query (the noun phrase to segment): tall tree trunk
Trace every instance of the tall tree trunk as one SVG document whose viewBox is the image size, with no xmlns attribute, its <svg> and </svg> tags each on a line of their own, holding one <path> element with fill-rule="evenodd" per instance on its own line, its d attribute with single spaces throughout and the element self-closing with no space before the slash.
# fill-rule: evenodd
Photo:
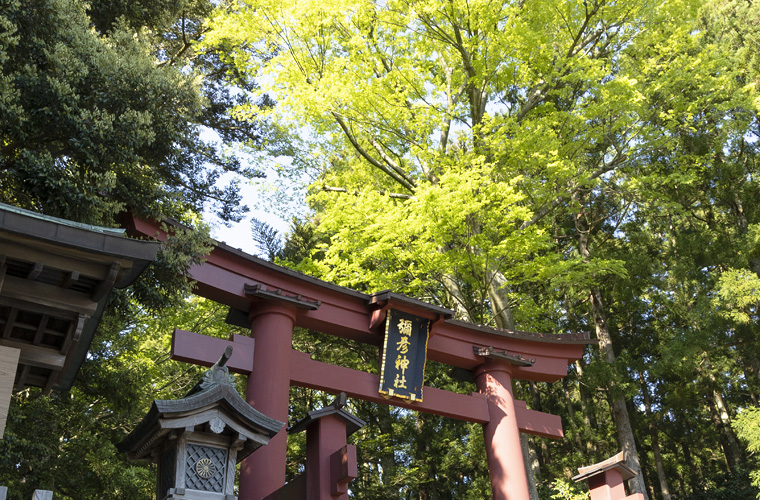
<svg viewBox="0 0 760 500">
<path fill-rule="evenodd" d="M 618 444 L 625 451 L 626 463 L 637 475 L 628 481 L 631 493 L 641 493 L 647 500 L 649 496 L 645 484 L 629 415 L 625 400 L 622 395 L 616 394 L 613 384 L 612 389 L 612 411 L 617 430 Z M 611 337 L 607 324 L 601 292 L 597 289 L 592 289 L 590 296 L 592 310 L 600 351 L 604 360 L 610 364 L 614 364 L 615 360 Z"/>
<path fill-rule="evenodd" d="M 629 415 L 625 400 L 615 389 L 614 385 L 611 386 L 612 400 L 611 404 L 613 416 L 617 429 L 618 444 L 625 452 L 627 465 L 637 474 L 627 482 L 631 493 L 641 493 L 645 499 L 649 498 L 642 471 Z M 601 355 L 603 360 L 611 365 L 615 363 L 615 357 L 604 304 L 601 291 L 596 287 L 592 287 L 589 294 L 592 315 Z M 576 227 L 578 231 L 578 246 L 581 257 L 586 261 L 590 260 L 589 232 L 582 213 L 577 213 L 575 219 Z"/>
<path fill-rule="evenodd" d="M 659 433 L 654 421 L 655 417 L 652 413 L 651 401 L 648 384 L 643 374 L 644 373 L 640 373 L 640 379 L 644 400 L 645 410 L 647 417 L 652 449 L 654 457 L 658 479 L 663 500 L 671 500 L 671 495 L 670 490 L 664 468 L 659 442 Z"/>
<path fill-rule="evenodd" d="M 384 486 L 389 487 L 389 478 L 395 477 L 396 464 L 395 455 L 391 447 L 390 451 L 383 452 L 379 458 L 381 470 L 381 481 Z M 388 436 L 391 441 L 393 438 L 393 424 L 395 419 L 391 410 L 391 406 L 385 405 L 378 405 L 377 422 L 381 433 Z"/>
<path fill-rule="evenodd" d="M 730 415 L 712 369 L 708 354 L 705 352 L 703 355 L 703 363 L 699 370 L 709 392 L 708 397 L 708 406 L 710 407 L 713 423 L 719 434 L 721 447 L 722 447 L 728 466 L 732 473 L 736 473 L 737 469 L 742 466 L 743 460 L 741 449 L 732 428 Z"/>
<path fill-rule="evenodd" d="M 538 440 L 537 438 L 531 436 L 531 442 L 537 453 L 538 463 L 539 469 L 549 462 L 549 451 L 545 439 Z M 541 395 L 538 389 L 536 382 L 532 381 L 529 381 L 529 385 L 532 398 L 532 409 L 544 412 L 544 408 L 541 399 Z"/>
<path fill-rule="evenodd" d="M 585 429 L 598 429 L 599 427 L 594 409 L 595 409 L 592 397 L 587 388 L 583 382 L 583 364 L 581 359 L 576 364 L 576 370 L 578 374 L 578 386 Z M 598 459 L 598 449 L 596 439 L 586 439 L 586 453 Z"/>
<path fill-rule="evenodd" d="M 488 270 L 487 275 L 488 282 L 487 293 L 490 302 L 497 327 L 502 329 L 515 330 L 515 322 L 511 310 L 506 290 L 507 281 L 503 274 L 497 270 Z"/>
<path fill-rule="evenodd" d="M 417 445 L 420 457 L 430 457 L 430 449 L 427 437 L 428 433 L 425 428 L 429 423 L 425 414 L 418 413 L 416 418 L 417 434 Z M 439 500 L 438 492 L 435 481 L 429 481 L 420 483 L 418 495 L 419 500 Z M 436 460 L 427 460 L 428 469 L 427 472 L 428 478 L 433 478 L 437 476 L 436 464 Z"/>
<path fill-rule="evenodd" d="M 575 443 L 578 449 L 582 449 L 583 445 L 579 430 L 575 421 L 575 411 L 573 406 L 570 392 L 567 377 L 564 377 L 561 382 L 563 387 L 565 406 L 568 413 L 570 426 L 572 429 L 574 436 Z"/>
<path fill-rule="evenodd" d="M 472 318 L 470 312 L 467 307 L 467 301 L 466 301 L 459 285 L 453 277 L 445 273 L 441 278 L 441 281 L 445 289 L 449 303 L 449 305 L 454 311 L 455 318 L 472 322 Z"/>
<path fill-rule="evenodd" d="M 540 471 L 537 455 L 534 447 L 528 435 L 521 433 L 520 436 L 520 442 L 527 473 L 529 485 L 530 500 L 540 500 L 537 489 L 535 478 Z"/>
<path fill-rule="evenodd" d="M 755 357 L 745 364 L 745 377 L 748 381 L 752 381 L 748 385 L 749 387 L 750 397 L 754 406 L 760 406 L 760 400 L 756 389 L 757 385 L 757 380 L 758 372 L 756 368 L 758 361 L 756 357 Z"/>
<path fill-rule="evenodd" d="M 690 482 L 689 482 L 692 494 L 696 491 L 696 485 L 703 483 L 701 474 L 696 465 L 691 454 L 690 447 L 685 443 L 681 443 L 681 448 L 683 453 L 684 459 L 688 466 L 689 470 L 690 478 Z"/>
</svg>

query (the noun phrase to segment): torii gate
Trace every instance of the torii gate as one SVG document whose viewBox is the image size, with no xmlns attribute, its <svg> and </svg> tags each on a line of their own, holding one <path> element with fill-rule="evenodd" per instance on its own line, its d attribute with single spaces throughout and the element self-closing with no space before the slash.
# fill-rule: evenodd
<svg viewBox="0 0 760 500">
<path fill-rule="evenodd" d="M 527 409 L 524 401 L 514 400 L 511 379 L 553 382 L 567 375 L 567 366 L 582 356 L 585 345 L 593 342 L 587 334 L 541 334 L 500 330 L 451 319 L 451 311 L 390 292 L 369 295 L 319 280 L 265 261 L 219 242 L 202 264 L 191 266 L 190 275 L 196 282 L 196 294 L 230 306 L 232 322 L 250 326 L 252 339 L 238 335 L 227 341 L 177 330 L 173 343 L 173 358 L 210 366 L 230 341 L 236 348 L 227 365 L 230 370 L 249 375 L 246 399 L 257 410 L 277 420 L 288 421 L 289 385 L 311 388 L 335 394 L 343 392 L 352 397 L 482 424 L 494 500 L 529 500 L 527 477 L 520 444 L 519 432 L 554 438 L 563 438 L 561 417 Z M 379 346 L 383 339 L 382 325 L 389 310 L 406 312 L 431 321 L 426 358 L 472 372 L 479 392 L 466 395 L 424 386 L 424 400 L 415 402 L 386 397 L 378 392 L 380 376 L 313 360 L 310 354 L 292 349 L 292 330 L 296 326 Z M 284 429 L 241 464 L 240 500 L 262 500 L 285 485 L 287 441 Z M 157 223 L 132 219 L 125 222 L 132 235 L 162 239 L 166 236 Z"/>
</svg>

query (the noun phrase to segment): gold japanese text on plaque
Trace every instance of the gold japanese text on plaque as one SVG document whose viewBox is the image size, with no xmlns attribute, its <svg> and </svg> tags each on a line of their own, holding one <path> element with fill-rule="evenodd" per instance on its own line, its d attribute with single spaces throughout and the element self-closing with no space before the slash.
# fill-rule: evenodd
<svg viewBox="0 0 760 500">
<path fill-rule="evenodd" d="M 383 347 L 383 357 L 381 362 L 380 393 L 385 395 L 408 399 L 412 401 L 422 401 L 422 389 L 424 381 L 424 372 L 426 361 L 426 353 L 430 320 L 410 314 L 394 310 L 389 310 L 386 319 L 385 337 Z"/>
</svg>

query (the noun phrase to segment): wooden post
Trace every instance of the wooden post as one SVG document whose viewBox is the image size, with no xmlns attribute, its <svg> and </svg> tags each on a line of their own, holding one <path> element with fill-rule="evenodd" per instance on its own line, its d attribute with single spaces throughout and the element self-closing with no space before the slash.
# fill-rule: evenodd
<svg viewBox="0 0 760 500">
<path fill-rule="evenodd" d="M 337 467 L 333 473 L 332 457 L 346 447 L 346 422 L 337 415 L 330 415 L 321 418 L 307 429 L 307 459 L 306 464 L 307 486 L 307 500 L 348 500 L 347 487 L 339 488 L 339 486 L 346 486 L 346 483 L 338 483 L 339 478 L 335 477 L 338 472 Z M 353 466 L 354 472 L 351 478 L 356 477 L 356 462 Z"/>
<path fill-rule="evenodd" d="M 0 346 L 0 438 L 3 437 L 8 415 L 15 376 L 21 351 L 10 347 Z M 5 496 L 0 496 L 0 500 L 4 500 Z"/>
<path fill-rule="evenodd" d="M 257 410 L 274 419 L 287 422 L 289 410 L 290 364 L 292 345 L 292 332 L 295 322 L 296 308 L 284 303 L 254 301 L 249 314 L 252 336 L 255 341 L 254 360 L 246 394 L 246 401 Z M 261 500 L 285 485 L 287 450 L 287 433 L 284 428 L 270 440 L 269 445 L 258 450 L 241 463 L 239 500 Z"/>
<path fill-rule="evenodd" d="M 307 500 L 348 500 L 348 485 L 357 475 L 356 447 L 347 443 L 347 437 L 365 425 L 364 421 L 349 413 L 344 408 L 347 397 L 345 393 L 341 393 L 331 404 L 321 409 L 309 412 L 305 417 L 291 427 L 288 432 L 294 434 L 306 430 L 306 460 L 305 481 L 297 486 L 302 487 L 297 494 L 287 496 L 279 496 L 276 498 L 303 498 Z"/>
<path fill-rule="evenodd" d="M 479 391 L 487 396 L 490 416 L 490 421 L 484 425 L 485 445 L 493 496 L 494 500 L 530 500 L 527 477 L 521 449 L 519 431 L 511 381 L 512 367 L 507 361 L 489 360 L 475 370 L 476 383 Z"/>
</svg>

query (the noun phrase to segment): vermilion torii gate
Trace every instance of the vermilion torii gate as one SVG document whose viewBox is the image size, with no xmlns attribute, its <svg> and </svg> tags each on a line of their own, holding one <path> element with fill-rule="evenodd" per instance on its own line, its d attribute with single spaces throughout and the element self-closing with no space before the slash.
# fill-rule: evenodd
<svg viewBox="0 0 760 500">
<path fill-rule="evenodd" d="M 233 314 L 250 326 L 252 339 L 237 335 L 227 341 L 181 331 L 174 332 L 173 356 L 177 359 L 211 366 L 230 342 L 236 347 L 227 365 L 230 370 L 249 375 L 246 399 L 257 410 L 280 421 L 288 421 L 290 384 L 376 402 L 483 424 L 490 479 L 495 500 L 529 500 L 528 486 L 518 432 L 554 438 L 563 438 L 562 424 L 558 416 L 527 409 L 525 403 L 513 398 L 511 379 L 553 382 L 566 376 L 568 365 L 582 356 L 585 345 L 591 343 L 587 334 L 543 334 L 498 330 L 452 319 L 451 311 L 390 292 L 369 295 L 328 283 L 264 261 L 223 244 L 217 244 L 204 263 L 191 267 L 190 273 L 199 295 L 229 306 Z M 384 320 L 389 310 L 400 311 L 431 320 L 426 358 L 470 371 L 473 375 L 479 392 L 466 395 L 424 386 L 424 400 L 415 402 L 386 397 L 378 392 L 380 376 L 312 360 L 309 354 L 292 349 L 292 330 L 296 326 L 375 345 L 382 345 Z M 240 500 L 261 500 L 285 485 L 286 453 L 286 434 L 283 430 L 241 464 Z M 131 219 L 127 224 L 133 236 L 166 238 L 157 223 Z"/>
</svg>

